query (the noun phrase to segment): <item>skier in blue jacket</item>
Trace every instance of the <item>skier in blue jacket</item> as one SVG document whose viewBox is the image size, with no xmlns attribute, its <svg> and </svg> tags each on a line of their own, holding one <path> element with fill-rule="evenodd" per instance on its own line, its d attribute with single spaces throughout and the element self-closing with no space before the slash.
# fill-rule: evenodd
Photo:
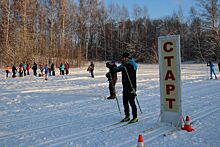
<svg viewBox="0 0 220 147">
<path fill-rule="evenodd" d="M 131 57 L 130 59 L 129 53 L 125 52 L 122 56 L 122 61 L 120 66 L 116 67 L 113 68 L 115 72 L 122 72 L 122 76 L 123 94 L 123 103 L 125 115 L 125 118 L 120 121 L 123 122 L 130 121 L 130 124 L 131 123 L 138 122 L 137 113 L 137 108 L 135 103 L 136 91 L 136 78 L 137 64 Z M 134 119 L 130 120 L 129 105 L 130 104 L 132 111 L 133 118 Z M 111 68 L 113 67 L 108 67 Z"/>
<path fill-rule="evenodd" d="M 64 71 L 65 67 L 64 64 L 61 63 L 59 69 L 60 67 L 60 75 L 64 75 Z"/>
<path fill-rule="evenodd" d="M 49 69 L 47 63 L 46 66 L 44 68 L 45 76 L 45 80 L 49 79 L 48 78 Z"/>
<path fill-rule="evenodd" d="M 214 65 L 210 60 L 207 64 L 208 67 L 209 65 L 210 69 L 210 79 L 212 79 L 212 74 L 214 74 L 215 76 L 215 79 L 217 79 L 216 73 L 215 75 L 215 68 Z"/>
</svg>

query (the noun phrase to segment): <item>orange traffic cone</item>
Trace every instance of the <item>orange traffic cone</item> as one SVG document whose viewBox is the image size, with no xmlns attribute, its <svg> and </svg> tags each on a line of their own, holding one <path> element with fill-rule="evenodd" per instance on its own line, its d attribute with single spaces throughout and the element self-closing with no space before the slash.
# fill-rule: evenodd
<svg viewBox="0 0 220 147">
<path fill-rule="evenodd" d="M 139 135 L 138 140 L 138 142 L 137 147 L 144 147 L 144 144 L 142 135 Z"/>
<path fill-rule="evenodd" d="M 185 130 L 189 132 L 193 131 L 195 130 L 191 127 L 190 123 L 190 119 L 189 116 L 186 116 L 186 121 L 184 127 L 183 126 L 182 130 Z"/>
</svg>

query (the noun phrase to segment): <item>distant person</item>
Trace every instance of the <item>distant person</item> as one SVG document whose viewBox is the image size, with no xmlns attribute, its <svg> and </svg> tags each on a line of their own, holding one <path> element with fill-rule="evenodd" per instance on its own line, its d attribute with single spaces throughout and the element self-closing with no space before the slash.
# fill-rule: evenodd
<svg viewBox="0 0 220 147">
<path fill-rule="evenodd" d="M 30 66 L 31 65 L 27 64 L 27 75 L 30 75 Z"/>
<path fill-rule="evenodd" d="M 68 75 L 69 73 L 69 65 L 66 61 L 65 66 L 65 74 Z"/>
<path fill-rule="evenodd" d="M 55 76 L 55 66 L 53 62 L 51 65 L 51 69 L 50 67 L 52 74 L 51 72 L 52 76 Z"/>
<path fill-rule="evenodd" d="M 15 78 L 16 77 L 17 69 L 15 65 L 13 65 L 12 70 L 12 74 L 13 72 L 12 78 Z"/>
<path fill-rule="evenodd" d="M 41 67 L 39 67 L 40 71 L 39 77 L 43 76 L 44 74 L 44 69 L 43 64 L 38 65 Z"/>
<path fill-rule="evenodd" d="M 60 75 L 62 75 L 61 69 L 62 63 L 61 63 L 59 67 Z"/>
<path fill-rule="evenodd" d="M 47 63 L 44 68 L 45 76 L 45 80 L 48 80 L 49 69 Z"/>
<path fill-rule="evenodd" d="M 19 67 L 19 77 L 23 77 L 23 64 L 21 63 Z"/>
<path fill-rule="evenodd" d="M 61 63 L 59 69 L 60 67 L 60 75 L 64 75 L 64 73 L 65 67 L 63 63 Z"/>
<path fill-rule="evenodd" d="M 7 79 L 10 72 L 10 69 L 8 65 L 5 67 L 6 77 Z"/>
<path fill-rule="evenodd" d="M 90 64 L 88 68 L 87 67 L 87 71 L 89 71 L 91 73 L 91 77 L 94 78 L 94 68 L 95 66 L 93 62 L 90 62 Z"/>
<path fill-rule="evenodd" d="M 108 78 L 109 84 L 109 88 L 110 96 L 106 99 L 115 99 L 116 97 L 116 92 L 115 87 L 117 80 L 117 72 L 115 72 L 113 68 L 117 67 L 117 64 L 116 66 L 115 61 L 110 62 L 112 63 L 108 62 L 106 63 L 106 67 L 110 68 L 109 69 L 109 71 L 110 72 L 106 73 L 106 77 Z"/>
<path fill-rule="evenodd" d="M 37 76 L 37 65 L 34 61 L 34 64 L 32 68 L 34 76 Z"/>
<path fill-rule="evenodd" d="M 26 75 L 27 66 L 24 62 L 23 64 L 23 71 L 25 77 Z"/>
<path fill-rule="evenodd" d="M 217 77 L 215 73 L 215 69 L 214 65 L 210 60 L 207 64 L 208 67 L 209 65 L 210 69 L 210 79 L 213 79 L 212 76 L 213 73 L 215 75 L 215 79 L 217 79 Z"/>
</svg>

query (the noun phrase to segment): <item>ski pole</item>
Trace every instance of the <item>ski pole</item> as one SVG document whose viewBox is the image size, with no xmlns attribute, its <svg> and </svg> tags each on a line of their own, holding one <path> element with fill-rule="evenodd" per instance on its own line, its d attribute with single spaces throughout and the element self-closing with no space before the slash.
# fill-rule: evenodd
<svg viewBox="0 0 220 147">
<path fill-rule="evenodd" d="M 137 98 L 137 97 L 136 95 L 136 100 L 141 113 L 142 115 L 142 112 L 139 102 Z"/>
<path fill-rule="evenodd" d="M 119 112 L 121 114 L 120 106 L 118 100 L 116 96 L 116 100 Z"/>
<path fill-rule="evenodd" d="M 131 80 L 127 71 L 127 68 L 124 66 L 125 71 L 127 75 L 130 85 L 132 89 L 132 92 L 136 95 L 135 89 L 133 87 Z M 142 115 L 142 111 L 138 100 L 137 96 L 135 96 L 137 103 L 141 113 Z"/>
</svg>

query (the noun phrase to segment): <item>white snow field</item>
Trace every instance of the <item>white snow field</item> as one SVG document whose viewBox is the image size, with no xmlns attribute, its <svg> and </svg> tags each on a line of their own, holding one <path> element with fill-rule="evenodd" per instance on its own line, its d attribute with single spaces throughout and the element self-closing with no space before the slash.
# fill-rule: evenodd
<svg viewBox="0 0 220 147">
<path fill-rule="evenodd" d="M 119 113 L 116 100 L 108 100 L 104 98 L 109 96 L 108 83 L 107 79 L 105 75 L 108 70 L 104 63 L 95 63 L 95 79 L 91 78 L 85 67 L 71 69 L 70 75 L 50 77 L 46 82 L 43 77 L 38 77 L 28 76 L 21 78 L 4 78 L 4 70 L 0 71 L 0 147 L 28 147 L 32 146 L 41 147 L 45 146 L 50 147 L 54 146 L 61 147 L 65 146 L 78 147 L 135 147 L 137 144 L 138 135 L 142 134 L 144 141 L 145 147 L 220 147 L 220 80 L 209 80 L 209 70 L 206 64 L 181 64 L 182 92 L 182 99 L 183 117 L 190 116 L 191 120 L 191 126 L 196 130 L 192 132 L 179 131 L 168 125 L 158 124 L 158 120 L 160 111 L 160 97 L 159 74 L 159 64 L 151 65 L 140 64 L 137 73 L 137 91 L 138 99 L 142 109 L 143 115 L 138 111 L 139 122 L 125 126 L 120 126 L 123 124 L 111 125 L 120 121 L 123 117 L 122 92 L 121 73 L 118 74 L 118 81 L 116 85 L 117 94 L 122 114 Z M 216 72 L 219 75 L 218 69 Z"/>
</svg>

